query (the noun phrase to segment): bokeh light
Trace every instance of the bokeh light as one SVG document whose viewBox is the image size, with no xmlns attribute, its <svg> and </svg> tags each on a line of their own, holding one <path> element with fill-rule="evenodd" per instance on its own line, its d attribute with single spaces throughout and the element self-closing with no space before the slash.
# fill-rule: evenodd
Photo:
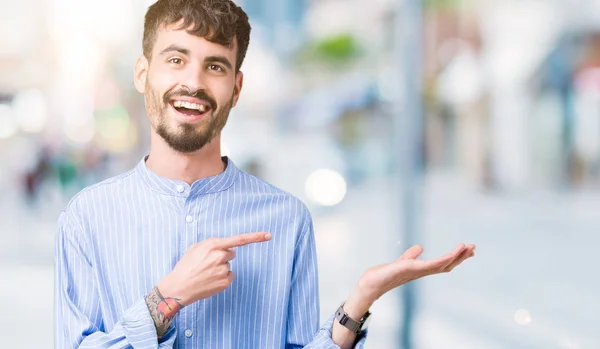
<svg viewBox="0 0 600 349">
<path fill-rule="evenodd" d="M 528 310 L 524 309 L 518 309 L 515 313 L 514 318 L 517 324 L 522 325 L 528 325 L 532 322 L 532 318 Z"/>
<path fill-rule="evenodd" d="M 344 178 L 339 172 L 328 169 L 321 169 L 315 171 L 309 175 L 305 183 L 305 189 L 307 196 L 313 203 L 324 206 L 334 206 L 342 202 L 346 194 L 347 188 L 346 180 Z"/>
<path fill-rule="evenodd" d="M 30 133 L 39 133 L 44 130 L 48 118 L 47 103 L 44 92 L 37 90 L 28 90 L 17 94 L 12 103 L 15 115 L 20 128 L 22 131 Z"/>
<path fill-rule="evenodd" d="M 0 104 L 0 139 L 6 139 L 11 137 L 17 133 L 18 129 L 18 124 L 15 119 L 15 114 L 13 110 L 9 105 L 5 104 Z"/>
</svg>

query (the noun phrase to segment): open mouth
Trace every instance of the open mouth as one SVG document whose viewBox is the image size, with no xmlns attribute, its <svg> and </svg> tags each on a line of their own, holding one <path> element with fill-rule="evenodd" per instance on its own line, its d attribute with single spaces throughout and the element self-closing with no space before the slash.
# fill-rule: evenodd
<svg viewBox="0 0 600 349">
<path fill-rule="evenodd" d="M 175 100 L 170 102 L 171 106 L 179 113 L 184 115 L 184 116 L 196 118 L 206 115 L 211 109 L 210 105 L 205 104 L 189 102 L 185 101 Z"/>
</svg>

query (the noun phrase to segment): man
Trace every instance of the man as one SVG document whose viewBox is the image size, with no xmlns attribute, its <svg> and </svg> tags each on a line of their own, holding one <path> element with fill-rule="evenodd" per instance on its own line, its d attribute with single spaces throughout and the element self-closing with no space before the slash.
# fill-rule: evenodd
<svg viewBox="0 0 600 349">
<path fill-rule="evenodd" d="M 341 348 L 362 347 L 365 339 L 364 323 L 371 305 L 386 292 L 419 277 L 450 270 L 473 254 L 474 246 L 459 245 L 452 253 L 431 261 L 416 260 L 423 250 L 418 246 L 409 249 L 397 261 L 367 270 L 345 302 L 322 328 L 318 329 L 319 307 L 315 245 L 311 217 L 305 206 L 297 198 L 237 169 L 233 162 L 220 154 L 220 136 L 231 109 L 238 102 L 244 77 L 240 70 L 249 42 L 250 28 L 246 14 L 230 0 L 160 0 L 149 8 L 145 18 L 143 53 L 135 65 L 135 86 L 144 97 L 151 128 L 151 151 L 133 170 L 85 189 L 74 198 L 61 213 L 56 243 L 55 346 L 59 348 Z"/>
</svg>

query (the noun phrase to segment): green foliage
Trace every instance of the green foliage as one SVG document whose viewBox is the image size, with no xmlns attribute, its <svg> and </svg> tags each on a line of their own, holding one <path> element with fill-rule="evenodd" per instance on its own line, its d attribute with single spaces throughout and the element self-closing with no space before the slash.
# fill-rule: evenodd
<svg viewBox="0 0 600 349">
<path fill-rule="evenodd" d="M 454 8 L 460 4 L 469 1 L 467 0 L 423 0 L 423 5 L 427 8 Z"/>
<path fill-rule="evenodd" d="M 316 55 L 324 58 L 325 59 L 337 61 L 345 61 L 358 55 L 359 51 L 358 43 L 356 41 L 350 34 L 343 34 L 329 38 L 317 43 L 315 47 L 315 51 Z"/>
<path fill-rule="evenodd" d="M 300 55 L 302 61 L 307 61 L 328 64 L 326 63 L 340 64 L 347 63 L 353 60 L 359 56 L 361 52 L 360 46 L 355 38 L 350 34 L 346 33 L 334 36 L 318 41 L 310 43 L 303 49 Z"/>
</svg>

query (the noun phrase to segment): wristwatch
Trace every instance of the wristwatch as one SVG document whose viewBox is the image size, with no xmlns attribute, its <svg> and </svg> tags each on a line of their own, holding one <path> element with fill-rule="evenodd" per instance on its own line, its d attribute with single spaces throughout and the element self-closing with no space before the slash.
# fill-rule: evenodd
<svg viewBox="0 0 600 349">
<path fill-rule="evenodd" d="M 360 320 L 356 320 L 352 318 L 347 314 L 343 308 L 345 301 L 340 306 L 336 312 L 335 317 L 341 325 L 347 328 L 351 331 L 358 335 L 362 331 L 368 327 L 368 323 L 370 319 L 371 313 L 368 311 Z"/>
</svg>

